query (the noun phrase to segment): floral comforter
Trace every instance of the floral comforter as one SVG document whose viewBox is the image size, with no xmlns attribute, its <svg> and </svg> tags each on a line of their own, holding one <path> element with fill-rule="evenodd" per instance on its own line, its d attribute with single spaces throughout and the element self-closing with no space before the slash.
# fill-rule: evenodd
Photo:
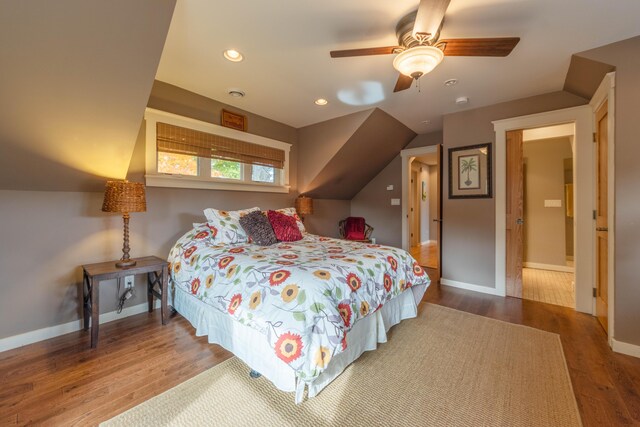
<svg viewBox="0 0 640 427">
<path fill-rule="evenodd" d="M 386 246 L 353 242 L 305 234 L 303 240 L 266 247 L 249 244 L 224 245 L 216 244 L 206 224 L 195 228 L 181 238 L 170 252 L 170 283 L 238 321 L 261 332 L 269 342 L 276 356 L 294 369 L 298 378 L 309 383 L 324 370 L 332 358 L 347 348 L 346 334 L 358 320 L 376 311 L 387 301 L 415 285 L 429 283 L 427 274 L 406 251 Z"/>
</svg>

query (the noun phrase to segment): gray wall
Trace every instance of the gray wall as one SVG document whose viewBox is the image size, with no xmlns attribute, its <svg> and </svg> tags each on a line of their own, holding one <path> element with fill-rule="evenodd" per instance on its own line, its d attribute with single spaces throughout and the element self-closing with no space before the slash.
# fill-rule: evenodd
<svg viewBox="0 0 640 427">
<path fill-rule="evenodd" d="M 565 172 L 564 160 L 572 157 L 571 143 L 569 137 L 531 141 L 525 141 L 523 152 L 525 165 L 524 184 L 524 261 L 559 266 L 566 266 L 566 225 Z M 562 207 L 544 207 L 545 200 L 562 200 Z"/>
<path fill-rule="evenodd" d="M 106 178 L 122 179 L 126 174 L 142 112 L 146 104 L 160 59 L 176 1 L 172 0 L 107 1 L 33 0 L 26 2 L 0 1 L 0 145 L 0 189 L 16 190 L 71 191 L 101 191 Z"/>
<path fill-rule="evenodd" d="M 401 180 L 401 157 L 398 155 L 364 188 L 351 200 L 351 216 L 364 217 L 367 223 L 375 228 L 372 237 L 376 238 L 377 243 L 401 248 L 402 243 L 401 206 L 391 206 L 390 202 L 392 198 L 400 199 L 402 195 Z M 386 190 L 388 185 L 393 185 L 393 191 Z"/>
<path fill-rule="evenodd" d="M 448 199 L 448 180 L 445 173 L 443 184 L 443 198 L 442 277 L 446 279 L 493 288 L 495 287 L 495 199 Z M 495 134 L 492 121 L 502 119 L 571 107 L 586 104 L 586 100 L 566 92 L 556 92 L 512 101 L 444 116 L 444 172 L 449 170 L 447 150 L 450 148 L 485 143 L 495 143 Z M 495 181 L 495 172 L 491 182 Z"/>
<path fill-rule="evenodd" d="M 350 216 L 350 201 L 346 200 L 332 200 L 314 199 L 314 214 L 305 217 L 305 225 L 308 231 L 320 235 L 339 238 L 338 225 L 339 221 Z"/>
<path fill-rule="evenodd" d="M 311 181 L 305 190 L 305 194 L 315 198 L 350 200 L 386 165 L 417 135 L 403 124 L 382 110 L 376 108 L 355 132 Z M 306 139 L 300 138 L 301 144 L 306 146 Z M 367 159 L 362 159 L 365 154 Z"/>
<path fill-rule="evenodd" d="M 300 190 L 303 193 L 311 189 L 310 185 L 312 181 L 322 170 L 336 153 L 343 147 L 356 131 L 372 113 L 374 109 L 370 109 L 307 126 L 298 130 L 300 155 L 299 164 L 300 170 L 299 174 Z"/>
<path fill-rule="evenodd" d="M 373 236 L 377 238 L 377 243 L 398 247 L 402 247 L 402 206 L 390 206 L 390 198 L 401 198 L 402 194 L 401 180 L 402 170 L 402 163 L 399 153 L 383 170 L 351 200 L 351 216 L 363 216 L 375 229 Z M 411 148 L 434 145 L 442 143 L 442 132 L 433 132 L 428 134 L 417 135 L 405 148 Z M 389 184 L 395 186 L 393 191 L 385 190 Z"/>
<path fill-rule="evenodd" d="M 584 57 L 616 66 L 615 133 L 615 215 L 613 221 L 615 225 L 615 249 L 616 257 L 614 262 L 615 278 L 615 340 L 640 345 L 640 287 L 638 277 L 638 262 L 640 258 L 640 202 L 638 187 L 640 180 L 640 169 L 636 161 L 640 155 L 640 145 L 638 141 L 640 132 L 640 64 L 640 36 L 630 39 L 578 54 Z"/>
<path fill-rule="evenodd" d="M 122 242 L 122 221 L 121 216 L 101 213 L 102 192 L 0 191 L 0 273 L 0 311 L 3 319 L 20 319 L 12 322 L 0 322 L 0 339 L 6 337 L 72 321 L 81 318 L 81 265 L 120 258 Z M 147 187 L 147 213 L 132 214 L 131 224 L 132 256 L 154 255 L 166 257 L 172 244 L 196 222 L 204 221 L 203 209 L 210 207 L 236 209 L 258 206 L 267 210 L 292 206 L 297 193 L 296 178 L 297 172 L 297 130 L 257 115 L 239 111 L 248 115 L 250 132 L 291 143 L 291 177 L 292 191 L 288 194 L 160 188 Z M 219 124 L 220 108 L 237 109 L 161 82 L 155 82 L 148 106 Z M 315 213 L 306 220 L 309 232 L 337 236 L 337 221 L 349 215 L 349 201 L 316 200 Z M 144 171 L 144 127 L 140 126 L 138 137 L 130 163 L 128 177 L 142 182 Z M 116 309 L 115 284 L 106 282 L 101 287 L 101 312 L 110 312 Z M 127 307 L 145 301 L 143 283 L 136 285 L 137 297 L 127 302 Z"/>
</svg>

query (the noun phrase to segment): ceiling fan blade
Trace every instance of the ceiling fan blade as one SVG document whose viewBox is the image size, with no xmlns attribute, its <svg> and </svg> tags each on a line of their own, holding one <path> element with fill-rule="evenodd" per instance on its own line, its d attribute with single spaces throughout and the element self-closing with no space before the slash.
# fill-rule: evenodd
<svg viewBox="0 0 640 427">
<path fill-rule="evenodd" d="M 411 87 L 412 84 L 414 80 L 412 77 L 404 75 L 405 74 L 399 74 L 399 77 L 397 81 L 394 89 L 394 93 L 397 92 L 405 90 Z"/>
<path fill-rule="evenodd" d="M 445 56 L 477 56 L 500 57 L 508 56 L 521 39 L 515 36 L 511 38 L 478 38 L 456 39 L 445 39 L 439 40 L 436 46 L 443 50 Z"/>
<path fill-rule="evenodd" d="M 418 9 L 412 34 L 414 38 L 419 39 L 416 36 L 417 33 L 422 33 L 426 35 L 426 40 L 429 41 L 433 40 L 437 35 L 450 2 L 450 0 L 421 0 Z"/>
<path fill-rule="evenodd" d="M 404 49 L 399 46 L 389 46 L 387 47 L 366 48 L 358 49 L 341 50 L 335 51 L 331 51 L 330 54 L 332 58 L 351 57 L 357 56 L 380 55 L 391 54 L 395 53 L 399 49 Z"/>
</svg>

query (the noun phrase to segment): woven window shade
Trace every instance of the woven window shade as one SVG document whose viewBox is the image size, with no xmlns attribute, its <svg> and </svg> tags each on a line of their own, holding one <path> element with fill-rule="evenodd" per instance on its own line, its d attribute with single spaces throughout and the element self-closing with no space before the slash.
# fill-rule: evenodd
<svg viewBox="0 0 640 427">
<path fill-rule="evenodd" d="M 182 154 L 215 159 L 235 161 L 247 164 L 270 166 L 279 169 L 284 169 L 285 152 L 279 149 L 247 142 L 169 124 L 157 122 L 157 150 L 162 152 Z"/>
</svg>

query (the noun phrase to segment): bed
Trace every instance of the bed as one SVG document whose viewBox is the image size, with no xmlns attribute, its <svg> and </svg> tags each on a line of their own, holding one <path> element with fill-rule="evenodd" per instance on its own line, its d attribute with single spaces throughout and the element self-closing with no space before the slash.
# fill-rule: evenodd
<svg viewBox="0 0 640 427">
<path fill-rule="evenodd" d="M 418 304 L 430 282 L 427 274 L 406 251 L 388 246 L 352 242 L 305 233 L 302 240 L 261 247 L 252 243 L 221 244 L 212 239 L 212 228 L 206 224 L 199 224 L 180 238 L 170 252 L 169 300 L 171 305 L 195 327 L 197 336 L 208 336 L 209 342 L 219 344 L 241 359 L 253 370 L 261 373 L 282 391 L 295 392 L 296 404 L 304 399 L 305 388 L 309 399 L 317 394 L 365 351 L 374 350 L 378 343 L 386 342 L 389 328 L 404 319 L 416 317 Z"/>
</svg>

